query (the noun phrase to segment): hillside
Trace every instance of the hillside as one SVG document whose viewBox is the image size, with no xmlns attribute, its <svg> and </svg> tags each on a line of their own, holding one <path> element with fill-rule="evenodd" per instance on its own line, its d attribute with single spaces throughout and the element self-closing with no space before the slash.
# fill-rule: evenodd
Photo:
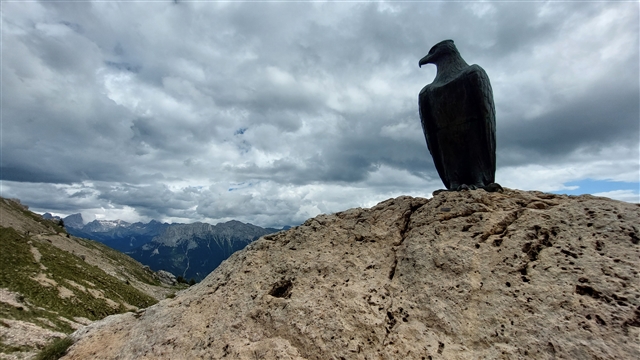
<svg viewBox="0 0 640 360">
<path fill-rule="evenodd" d="M 335 214 L 318 216 L 289 231 L 268 235 L 237 252 L 200 283 L 137 314 L 128 313 L 109 317 L 73 333 L 75 342 L 65 359 L 207 359 L 211 358 L 320 359 L 527 359 L 625 359 L 640 358 L 640 275 L 640 205 L 589 196 L 574 197 L 505 189 L 504 193 L 488 193 L 481 190 L 441 193 L 430 199 L 403 197 L 387 200 L 370 209 L 353 209 Z"/>
<path fill-rule="evenodd" d="M 44 219 L 16 201 L 0 198 L 0 290 L 0 358 L 28 358 L 52 339 L 62 337 L 85 325 L 109 315 L 136 310 L 150 306 L 178 289 L 161 283 L 156 275 L 131 258 L 99 243 L 70 236 L 55 222 Z"/>
</svg>

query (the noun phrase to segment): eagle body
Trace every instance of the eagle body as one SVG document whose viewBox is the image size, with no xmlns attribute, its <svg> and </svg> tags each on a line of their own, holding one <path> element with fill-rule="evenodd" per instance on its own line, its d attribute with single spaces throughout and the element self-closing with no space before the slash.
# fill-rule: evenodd
<svg viewBox="0 0 640 360">
<path fill-rule="evenodd" d="M 491 86 L 486 72 L 479 65 L 468 65 L 460 56 L 452 41 L 448 40 L 435 45 L 427 56 L 418 64 L 433 63 L 438 67 L 438 72 L 433 82 L 422 89 L 419 95 L 419 105 L 421 121 L 428 148 L 432 156 L 439 175 L 448 190 L 458 190 L 467 187 L 486 188 L 495 181 L 496 160 L 495 155 L 495 109 Z"/>
</svg>

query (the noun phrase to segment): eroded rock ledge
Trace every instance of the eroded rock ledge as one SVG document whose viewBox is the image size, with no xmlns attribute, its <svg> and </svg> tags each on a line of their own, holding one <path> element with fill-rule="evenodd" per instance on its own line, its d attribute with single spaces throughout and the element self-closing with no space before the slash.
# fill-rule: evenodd
<svg viewBox="0 0 640 360">
<path fill-rule="evenodd" d="M 113 316 L 75 332 L 76 343 L 64 359 L 250 358 L 283 359 L 374 359 L 581 358 L 640 358 L 639 344 L 640 327 L 640 206 L 592 196 L 572 197 L 505 189 L 504 194 L 475 191 L 439 194 L 432 199 L 401 197 L 383 202 L 370 209 L 353 209 L 331 215 L 320 215 L 291 230 L 264 237 L 234 255 L 199 284 L 142 312 Z"/>
</svg>

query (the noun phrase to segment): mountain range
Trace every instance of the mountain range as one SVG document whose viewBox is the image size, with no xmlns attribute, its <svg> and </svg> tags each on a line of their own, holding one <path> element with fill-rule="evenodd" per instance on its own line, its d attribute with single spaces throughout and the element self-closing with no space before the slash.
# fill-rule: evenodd
<svg viewBox="0 0 640 360">
<path fill-rule="evenodd" d="M 163 223 L 153 220 L 145 224 L 140 222 L 130 223 L 120 220 L 95 220 L 85 224 L 82 221 L 82 215 L 78 213 L 68 216 L 63 219 L 64 225 L 68 232 L 75 236 L 87 238 L 100 242 L 112 248 L 123 252 L 127 252 L 142 246 L 152 241 L 153 238 L 159 235 L 172 224 Z"/>
<path fill-rule="evenodd" d="M 214 225 L 198 222 L 190 224 L 164 223 L 153 220 L 146 224 L 141 222 L 131 223 L 120 220 L 96 220 L 84 224 L 81 214 L 74 214 L 61 219 L 68 232 L 73 235 L 98 241 L 112 248 L 125 253 L 156 271 L 164 270 L 187 279 L 201 280 L 232 254 L 264 235 L 280 231 L 279 229 L 261 227 L 233 220 L 228 222 Z M 42 218 L 56 218 L 48 214 L 44 214 Z"/>
</svg>

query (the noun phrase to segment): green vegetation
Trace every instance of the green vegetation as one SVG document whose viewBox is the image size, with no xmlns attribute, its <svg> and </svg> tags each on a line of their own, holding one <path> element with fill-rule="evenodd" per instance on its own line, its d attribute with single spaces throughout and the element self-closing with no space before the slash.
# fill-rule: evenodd
<svg viewBox="0 0 640 360">
<path fill-rule="evenodd" d="M 107 274 L 102 270 L 83 261 L 80 257 L 59 249 L 44 241 L 32 240 L 13 229 L 0 227 L 0 265 L 0 287 L 24 295 L 24 308 L 16 307 L 0 302 L 0 318 L 28 321 L 53 330 L 68 333 L 74 331 L 62 318 L 84 317 L 94 321 L 109 315 L 128 311 L 126 303 L 140 308 L 147 307 L 158 301 L 131 286 Z M 30 247 L 35 248 L 41 255 L 40 263 L 36 262 Z M 124 264 L 126 255 L 109 254 Z M 154 282 L 150 274 L 140 276 L 150 283 Z M 62 286 L 66 293 L 65 297 L 60 289 Z"/>
<path fill-rule="evenodd" d="M 176 280 L 178 284 L 186 284 L 190 286 L 192 286 L 196 284 L 196 280 L 193 278 L 192 278 L 188 281 L 182 276 L 177 276 Z"/>
<path fill-rule="evenodd" d="M 33 360 L 56 360 L 60 358 L 66 354 L 67 350 L 74 342 L 69 338 L 68 337 L 64 338 L 55 340 L 44 348 Z"/>
<path fill-rule="evenodd" d="M 0 342 L 0 353 L 9 354 L 17 352 L 22 352 L 31 350 L 31 348 L 24 346 L 14 346 L 8 345 L 1 341 Z"/>
<path fill-rule="evenodd" d="M 123 253 L 96 241 L 72 237 L 71 239 L 88 248 L 92 248 L 98 250 L 102 256 L 109 259 L 115 264 L 119 265 L 118 268 L 127 269 L 126 273 L 121 270 L 119 275 L 126 278 L 130 274 L 134 276 L 137 280 L 150 285 L 160 286 L 161 284 L 159 280 L 154 276 L 152 270 L 145 270 L 141 264 L 129 256 Z"/>
</svg>

